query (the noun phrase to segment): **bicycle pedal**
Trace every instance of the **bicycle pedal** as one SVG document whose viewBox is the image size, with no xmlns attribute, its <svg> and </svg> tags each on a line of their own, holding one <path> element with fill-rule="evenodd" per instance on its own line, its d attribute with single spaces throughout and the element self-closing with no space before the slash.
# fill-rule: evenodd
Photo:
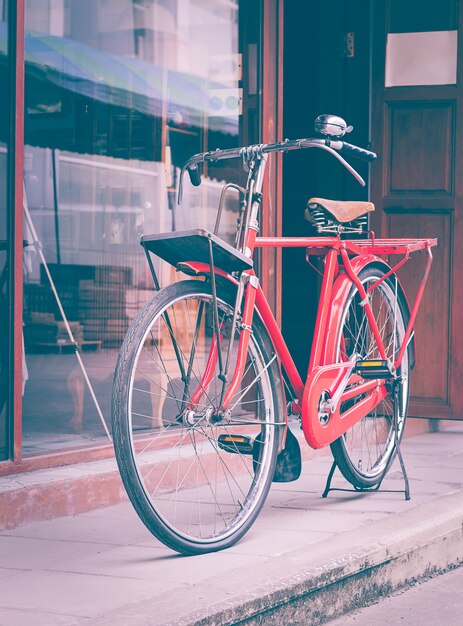
<svg viewBox="0 0 463 626">
<path fill-rule="evenodd" d="M 363 360 L 357 362 L 355 366 L 354 371 L 365 379 L 377 379 L 375 378 L 391 379 L 396 377 L 396 372 L 395 368 L 391 362 L 387 360 Z"/>
<path fill-rule="evenodd" d="M 221 434 L 218 439 L 218 446 L 223 450 L 230 453 L 252 455 L 254 442 L 252 438 L 242 435 L 237 435 Z"/>
</svg>

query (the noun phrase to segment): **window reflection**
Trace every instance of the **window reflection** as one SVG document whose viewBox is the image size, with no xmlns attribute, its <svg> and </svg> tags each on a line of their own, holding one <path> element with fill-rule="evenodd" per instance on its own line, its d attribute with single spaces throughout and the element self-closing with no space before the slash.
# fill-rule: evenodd
<svg viewBox="0 0 463 626">
<path fill-rule="evenodd" d="M 30 0 L 26 2 L 26 41 L 25 188 L 29 210 L 59 297 L 80 350 L 103 415 L 109 426 L 112 377 L 119 346 L 130 322 L 152 292 L 151 281 L 138 240 L 143 233 L 179 230 L 200 226 L 213 227 L 223 181 L 239 181 L 238 170 L 217 165 L 204 171 L 204 184 L 195 189 L 185 180 L 184 202 L 179 208 L 176 203 L 179 168 L 192 153 L 259 140 L 254 129 L 243 125 L 243 111 L 256 110 L 259 102 L 246 83 L 257 85 L 257 61 L 250 81 L 243 80 L 243 57 L 251 48 L 255 58 L 257 34 L 251 47 L 239 34 L 240 8 L 235 0 Z M 24 286 L 24 330 L 29 378 L 25 388 L 23 428 L 25 454 L 39 452 L 100 440 L 104 431 L 75 356 L 44 267 L 31 247 L 26 255 Z M 229 197 L 223 219 L 221 236 L 232 240 L 238 208 L 236 196 Z M 175 272 L 168 266 L 158 268 L 163 284 L 175 279 Z"/>
</svg>

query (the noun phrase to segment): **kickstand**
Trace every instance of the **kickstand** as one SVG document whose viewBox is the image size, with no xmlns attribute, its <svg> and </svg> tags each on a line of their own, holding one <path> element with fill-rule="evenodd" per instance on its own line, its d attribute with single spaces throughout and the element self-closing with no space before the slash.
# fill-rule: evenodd
<svg viewBox="0 0 463 626">
<path fill-rule="evenodd" d="M 355 492 L 371 492 L 392 493 L 403 493 L 406 501 L 410 500 L 410 493 L 409 480 L 400 447 L 399 426 L 398 411 L 394 411 L 393 424 L 393 428 L 394 446 L 400 465 L 404 483 L 404 489 L 396 490 L 380 489 L 382 483 L 390 467 L 391 461 L 385 467 L 378 482 L 375 486 L 366 488 L 353 486 L 353 489 L 343 488 L 334 488 L 330 486 L 337 466 L 336 460 L 334 460 L 330 469 L 324 491 L 321 498 L 326 498 L 330 491 Z M 400 379 L 394 380 L 394 394 L 398 406 L 400 406 L 399 400 L 400 388 L 399 390 Z M 392 460 L 395 454 L 391 454 Z"/>
</svg>

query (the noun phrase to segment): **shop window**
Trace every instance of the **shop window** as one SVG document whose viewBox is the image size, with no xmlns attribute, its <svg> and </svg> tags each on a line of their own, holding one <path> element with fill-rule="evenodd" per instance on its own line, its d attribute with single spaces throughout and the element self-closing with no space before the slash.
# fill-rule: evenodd
<svg viewBox="0 0 463 626">
<path fill-rule="evenodd" d="M 259 62 L 259 3 L 217 0 L 26 0 L 25 181 L 26 203 L 34 227 L 23 236 L 43 249 L 45 262 L 31 245 L 26 256 L 24 283 L 24 339 L 28 376 L 23 401 L 23 446 L 25 455 L 47 452 L 104 441 L 105 432 L 102 420 L 110 427 L 110 399 L 114 366 L 122 339 L 139 308 L 152 295 L 152 284 L 138 237 L 144 233 L 177 230 L 199 226 L 213 227 L 223 181 L 241 182 L 239 167 L 211 166 L 204 171 L 202 187 L 194 188 L 186 180 L 183 205 L 176 204 L 180 166 L 192 154 L 201 150 L 235 146 L 259 139 Z M 221 236 L 230 239 L 235 227 L 238 207 L 236 197 L 230 197 L 225 208 Z M 95 404 L 75 354 L 59 306 L 64 312 L 97 400 Z M 162 282 L 175 280 L 175 272 L 165 265 L 157 267 Z M 246 38 L 240 31 L 244 11 L 257 13 L 248 20 Z M 251 53 L 255 74 L 243 76 L 242 68 Z M 256 121 L 253 127 L 242 121 L 248 117 Z"/>
</svg>

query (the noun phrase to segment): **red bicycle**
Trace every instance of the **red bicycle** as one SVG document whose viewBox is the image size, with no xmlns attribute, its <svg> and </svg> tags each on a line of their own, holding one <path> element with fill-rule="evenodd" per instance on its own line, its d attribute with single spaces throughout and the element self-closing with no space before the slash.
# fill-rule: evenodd
<svg viewBox="0 0 463 626">
<path fill-rule="evenodd" d="M 377 239 L 367 231 L 367 214 L 375 208 L 369 202 L 341 202 L 312 198 L 305 213 L 320 236 L 289 238 L 258 238 L 264 174 L 269 153 L 314 148 L 330 152 L 363 184 L 361 176 L 342 158 L 341 153 L 372 161 L 377 155 L 340 139 L 351 130 L 341 118 L 325 115 L 316 119 L 316 130 L 322 137 L 201 153 L 191 157 L 184 167 L 194 185 L 200 184 L 199 163 L 240 157 L 248 174 L 245 188 L 231 183 L 224 187 L 214 234 L 204 229 L 141 237 L 157 291 L 139 313 L 123 342 L 115 373 L 112 416 L 115 451 L 123 482 L 136 511 L 149 530 L 168 546 L 182 553 L 197 554 L 227 548 L 241 538 L 256 520 L 273 481 L 295 480 L 300 474 L 300 445 L 288 426 L 288 413 L 299 418 L 307 443 L 316 449 L 330 444 L 338 469 L 357 490 L 378 486 L 391 465 L 404 428 L 408 405 L 410 372 L 414 364 L 414 323 L 432 261 L 431 248 L 436 245 L 436 239 Z M 324 269 L 307 379 L 302 381 L 253 269 L 254 251 L 266 247 L 306 247 L 308 261 L 314 254 L 323 259 Z M 410 310 L 396 272 L 416 250 L 427 252 L 427 263 L 415 302 Z M 234 247 L 217 237 L 224 196 L 232 188 L 242 196 Z M 160 290 L 151 255 L 155 254 L 194 279 L 180 281 Z M 384 258 L 399 255 L 399 261 L 391 266 Z"/>
</svg>

